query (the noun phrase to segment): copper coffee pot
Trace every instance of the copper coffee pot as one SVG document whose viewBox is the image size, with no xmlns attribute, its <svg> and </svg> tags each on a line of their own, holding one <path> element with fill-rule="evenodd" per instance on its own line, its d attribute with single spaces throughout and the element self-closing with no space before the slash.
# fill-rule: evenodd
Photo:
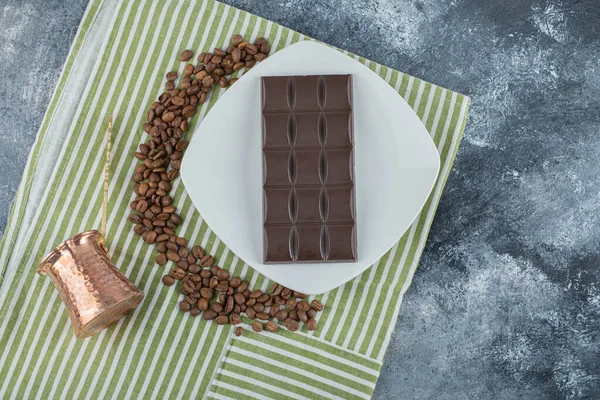
<svg viewBox="0 0 600 400">
<path fill-rule="evenodd" d="M 110 145 L 112 129 L 112 114 L 109 118 L 105 174 L 103 210 L 101 232 L 93 230 L 80 233 L 62 243 L 44 257 L 37 270 L 40 274 L 50 276 L 68 310 L 77 338 L 83 338 L 91 336 L 110 326 L 136 307 L 144 297 L 144 293 L 136 287 L 111 263 L 109 254 L 104 246 L 108 198 L 108 169 L 110 158 Z"/>
</svg>

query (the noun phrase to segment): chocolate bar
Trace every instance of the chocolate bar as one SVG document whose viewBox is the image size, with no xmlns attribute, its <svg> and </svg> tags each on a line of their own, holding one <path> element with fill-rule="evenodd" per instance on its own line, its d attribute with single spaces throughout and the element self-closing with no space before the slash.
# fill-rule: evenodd
<svg viewBox="0 0 600 400">
<path fill-rule="evenodd" d="M 270 263 L 356 261 L 357 255 L 355 212 L 353 141 L 352 75 L 316 75 L 312 76 L 293 76 L 265 77 L 261 79 L 263 130 L 263 182 L 264 262 Z"/>
</svg>

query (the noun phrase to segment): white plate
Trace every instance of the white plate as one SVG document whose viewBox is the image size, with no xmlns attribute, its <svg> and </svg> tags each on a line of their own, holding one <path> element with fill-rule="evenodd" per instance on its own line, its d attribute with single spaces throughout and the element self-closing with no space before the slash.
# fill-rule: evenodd
<svg viewBox="0 0 600 400">
<path fill-rule="evenodd" d="M 428 133 L 412 109 L 392 87 L 364 65 L 334 49 L 315 42 L 303 41 L 285 48 L 250 70 L 222 96 L 197 128 L 184 158 L 180 175 L 195 206 L 215 234 L 239 257 L 265 276 L 289 288 L 309 294 L 317 294 L 336 288 L 364 271 L 388 251 L 409 227 L 423 206 L 435 182 L 439 168 L 439 155 Z M 301 264 L 263 264 L 261 111 L 259 104 L 260 95 L 259 84 L 261 76 L 286 75 L 312 75 L 317 74 L 353 74 L 354 88 L 355 173 L 358 258 L 357 262 Z"/>
</svg>

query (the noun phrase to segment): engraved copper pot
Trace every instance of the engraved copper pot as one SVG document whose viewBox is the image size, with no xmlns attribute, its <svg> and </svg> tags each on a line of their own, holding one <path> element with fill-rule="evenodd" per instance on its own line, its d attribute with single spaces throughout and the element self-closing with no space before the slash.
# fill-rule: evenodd
<svg viewBox="0 0 600 400">
<path fill-rule="evenodd" d="M 133 285 L 110 261 L 110 257 L 102 243 L 102 237 L 99 231 L 91 230 L 79 234 L 63 242 L 48 254 L 39 265 L 38 273 L 49 276 L 58 290 L 63 301 L 67 308 L 77 337 L 82 338 L 91 336 L 110 326 L 136 307 L 144 297 L 143 292 Z"/>
</svg>

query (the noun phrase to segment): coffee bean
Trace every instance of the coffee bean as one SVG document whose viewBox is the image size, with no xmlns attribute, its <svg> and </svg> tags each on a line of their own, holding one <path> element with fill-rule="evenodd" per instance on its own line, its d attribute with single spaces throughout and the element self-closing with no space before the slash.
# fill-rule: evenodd
<svg viewBox="0 0 600 400">
<path fill-rule="evenodd" d="M 248 43 L 244 48 L 248 54 L 253 55 L 257 54 L 258 50 L 256 46 L 252 44 Z"/>
<path fill-rule="evenodd" d="M 245 296 L 241 293 L 237 292 L 234 296 L 235 303 L 240 305 L 245 304 L 246 300 Z"/>
<path fill-rule="evenodd" d="M 264 293 L 262 294 L 256 298 L 258 303 L 264 303 L 268 300 L 270 296 L 268 294 Z"/>
<path fill-rule="evenodd" d="M 255 319 L 256 317 L 256 312 L 252 307 L 248 306 L 245 311 L 247 315 L 250 319 Z"/>
<path fill-rule="evenodd" d="M 208 310 L 203 313 L 203 319 L 208 320 L 212 320 L 216 318 L 217 317 L 217 313 L 214 311 L 212 310 Z"/>
<path fill-rule="evenodd" d="M 270 290 L 271 295 L 276 296 L 280 294 L 284 288 L 284 287 L 276 283 L 274 283 Z"/>
<path fill-rule="evenodd" d="M 220 293 L 218 297 L 219 298 L 219 302 L 222 304 L 224 304 L 226 302 L 225 295 L 226 297 L 225 293 Z"/>
<path fill-rule="evenodd" d="M 239 78 L 234 78 L 230 80 L 229 84 L 230 86 L 234 84 L 234 83 L 238 81 Z"/>
<path fill-rule="evenodd" d="M 279 305 L 284 305 L 286 304 L 286 300 L 284 299 L 279 295 L 275 297 L 275 303 Z"/>
<path fill-rule="evenodd" d="M 178 280 L 182 280 L 187 274 L 183 269 L 179 268 L 175 268 L 172 272 L 171 274 L 174 278 Z"/>
<path fill-rule="evenodd" d="M 145 200 L 141 200 L 137 202 L 136 207 L 136 211 L 140 213 L 144 213 L 147 210 L 148 206 L 148 202 Z"/>
<path fill-rule="evenodd" d="M 292 298 L 288 300 L 286 304 L 286 308 L 290 310 L 294 310 L 296 307 L 298 303 L 296 299 Z"/>
<path fill-rule="evenodd" d="M 211 279 L 210 277 L 210 285 L 209 285 L 211 289 L 214 289 L 219 283 L 219 282 L 216 278 L 212 277 Z"/>
<path fill-rule="evenodd" d="M 210 299 L 213 297 L 214 293 L 214 292 L 211 288 L 205 287 L 200 290 L 200 292 L 201 296 L 206 299 Z"/>
<path fill-rule="evenodd" d="M 317 323 L 315 319 L 314 318 L 310 318 L 306 323 L 306 326 L 308 330 L 312 331 L 316 329 L 317 327 Z"/>
<path fill-rule="evenodd" d="M 215 275 L 218 277 L 219 281 L 223 281 L 228 279 L 229 277 L 229 273 L 227 270 L 221 269 L 219 267 L 219 269 Z"/>
<path fill-rule="evenodd" d="M 256 321 L 252 323 L 252 327 L 253 331 L 257 332 L 261 332 L 263 328 L 263 327 L 262 323 Z"/>
<path fill-rule="evenodd" d="M 281 309 L 281 310 L 277 312 L 275 317 L 280 321 L 285 321 L 288 317 L 288 313 L 285 309 Z"/>
<path fill-rule="evenodd" d="M 163 114 L 161 118 L 163 122 L 170 122 L 174 120 L 175 119 L 175 115 L 173 112 L 169 111 L 169 112 Z"/>
<path fill-rule="evenodd" d="M 140 224 L 136 224 L 134 227 L 134 232 L 139 235 L 141 235 L 145 230 L 145 229 L 144 225 Z"/>
<path fill-rule="evenodd" d="M 218 276 L 218 275 L 221 270 L 221 268 L 217 265 L 213 265 L 210 269 L 212 273 L 214 276 Z"/>
<path fill-rule="evenodd" d="M 266 307 L 270 307 L 274 305 L 275 303 L 275 298 L 273 296 L 269 296 L 266 302 L 264 303 Z"/>
<path fill-rule="evenodd" d="M 163 253 L 161 253 L 157 256 L 156 261 L 157 264 L 162 266 L 166 264 L 167 260 L 166 255 Z"/>
<path fill-rule="evenodd" d="M 176 252 L 172 251 L 168 251 L 166 254 L 167 258 L 171 261 L 176 263 L 177 262 L 180 260 L 180 257 Z"/>
<path fill-rule="evenodd" d="M 294 297 L 302 299 L 306 298 L 308 296 L 305 294 L 300 292 L 294 291 L 293 294 Z"/>
<path fill-rule="evenodd" d="M 198 307 L 201 311 L 205 311 L 208 310 L 209 306 L 209 303 L 207 299 L 205 298 L 200 298 L 198 301 Z"/>
<path fill-rule="evenodd" d="M 300 301 L 299 303 L 298 301 L 297 308 L 300 310 L 307 312 L 310 308 L 309 304 L 305 301 Z"/>
<path fill-rule="evenodd" d="M 232 52 L 232 60 L 234 64 L 237 63 L 239 63 L 241 59 L 241 51 L 240 49 L 236 47 Z"/>
<path fill-rule="evenodd" d="M 167 81 L 164 86 L 165 90 L 170 91 L 174 89 L 175 87 L 174 82 L 172 81 Z"/>
<path fill-rule="evenodd" d="M 290 331 L 297 331 L 299 327 L 299 323 L 296 321 L 292 319 L 289 318 L 284 321 L 284 326 Z"/>
<path fill-rule="evenodd" d="M 264 312 L 265 308 L 264 304 L 260 303 L 257 303 L 253 305 L 253 308 L 258 312 Z"/>
<path fill-rule="evenodd" d="M 186 312 L 190 310 L 191 308 L 191 304 L 184 300 L 179 303 L 180 310 Z"/>
<path fill-rule="evenodd" d="M 269 314 L 264 312 L 258 312 L 256 315 L 257 318 L 261 320 L 268 320 L 269 318 Z"/>
<path fill-rule="evenodd" d="M 148 233 L 146 236 L 146 240 L 145 238 L 146 243 L 150 244 L 154 244 L 155 241 L 156 243 L 156 238 L 158 235 L 153 231 L 148 231 Z"/>
<path fill-rule="evenodd" d="M 237 327 L 235 331 L 235 335 L 238 337 L 242 335 L 244 331 L 244 328 L 242 327 Z"/>
<path fill-rule="evenodd" d="M 190 293 L 194 292 L 196 288 L 195 287 L 195 283 L 190 279 L 188 279 L 183 285 L 184 288 Z"/>
<path fill-rule="evenodd" d="M 175 279 L 171 276 L 170 275 L 166 275 L 162 277 L 162 282 L 167 286 L 171 286 L 175 283 Z"/>
<path fill-rule="evenodd" d="M 241 283 L 241 278 L 238 276 L 236 276 L 232 278 L 230 282 L 230 286 L 234 288 L 238 288 L 239 287 Z"/>
<path fill-rule="evenodd" d="M 270 52 L 270 48 L 269 44 L 265 42 L 266 43 L 261 44 L 260 47 L 260 52 L 266 55 L 268 55 Z"/>
<path fill-rule="evenodd" d="M 246 291 L 249 285 L 250 284 L 246 281 L 242 281 L 238 288 L 237 287 L 238 292 L 243 293 Z"/>
<path fill-rule="evenodd" d="M 250 298 L 256 298 L 260 297 L 263 293 L 261 290 L 255 290 L 250 294 Z"/>
<path fill-rule="evenodd" d="M 276 323 L 272 321 L 268 321 L 265 326 L 266 330 L 273 333 L 277 331 L 278 327 L 278 326 Z"/>
<path fill-rule="evenodd" d="M 210 255 L 205 255 L 205 256 L 201 258 L 200 265 L 203 267 L 207 267 L 213 265 L 214 261 L 214 257 Z"/>
<path fill-rule="evenodd" d="M 177 77 L 177 71 L 171 71 L 166 74 L 166 79 L 169 81 L 174 81 Z"/>
<path fill-rule="evenodd" d="M 218 313 L 222 312 L 223 310 L 223 308 L 222 304 L 215 302 L 213 302 L 211 306 L 212 310 Z"/>
<path fill-rule="evenodd" d="M 318 311 L 322 311 L 323 309 L 323 305 L 320 301 L 315 299 L 311 302 L 311 306 L 314 310 Z"/>
<path fill-rule="evenodd" d="M 197 303 L 197 299 L 188 295 L 188 296 L 185 297 L 185 301 L 189 303 L 191 305 L 195 305 Z M 186 283 L 190 282 L 189 279 Z M 189 293 L 191 293 L 190 291 Z"/>
<path fill-rule="evenodd" d="M 192 247 L 192 252 L 197 259 L 202 259 L 200 258 L 204 257 L 204 252 L 202 248 L 200 246 L 196 245 Z"/>
<path fill-rule="evenodd" d="M 235 313 L 233 315 L 232 313 L 229 319 L 230 319 L 230 323 L 233 325 L 237 325 L 237 324 L 241 323 L 241 319 L 239 315 Z"/>
<path fill-rule="evenodd" d="M 183 259 L 187 258 L 188 253 L 189 255 L 189 250 L 185 247 L 180 247 L 178 251 L 178 255 Z"/>
<path fill-rule="evenodd" d="M 276 314 L 281 310 L 277 307 L 271 307 L 269 310 L 269 315 L 271 318 L 275 318 Z"/>
<path fill-rule="evenodd" d="M 190 309 L 190 314 L 192 317 L 196 317 L 196 316 L 200 315 L 201 311 L 198 307 L 194 307 Z"/>
<path fill-rule="evenodd" d="M 221 281 L 215 288 L 216 291 L 221 292 L 225 292 L 228 290 L 229 286 L 227 282 L 228 281 Z"/>
<path fill-rule="evenodd" d="M 298 314 L 298 310 L 293 310 L 288 313 L 288 318 L 291 319 L 298 321 L 299 319 Z"/>
<path fill-rule="evenodd" d="M 139 224 L 142 220 L 142 218 L 137 214 L 130 214 L 128 218 L 130 222 L 134 223 L 135 224 Z"/>
<path fill-rule="evenodd" d="M 229 322 L 229 318 L 225 315 L 220 315 L 215 319 L 215 323 L 218 325 L 223 325 L 228 323 Z"/>
<path fill-rule="evenodd" d="M 302 310 L 298 310 L 298 317 L 302 322 L 306 323 L 309 318 L 308 317 L 306 312 Z"/>
<path fill-rule="evenodd" d="M 239 70 L 245 66 L 245 63 L 240 61 L 240 62 L 235 63 L 233 67 L 234 72 Z"/>
<path fill-rule="evenodd" d="M 226 313 L 230 313 L 233 311 L 234 305 L 234 300 L 232 296 L 228 297 L 226 302 L 225 305 L 224 310 Z"/>
<path fill-rule="evenodd" d="M 238 34 L 237 34 L 233 36 L 231 40 L 232 45 L 237 46 L 244 41 L 242 35 Z"/>
<path fill-rule="evenodd" d="M 281 293 L 282 298 L 286 300 L 290 299 L 291 295 L 292 294 L 290 289 L 286 288 L 285 287 Z"/>
<path fill-rule="evenodd" d="M 179 60 L 183 62 L 187 61 L 192 58 L 193 54 L 191 50 L 187 49 L 182 52 L 179 57 Z"/>
<path fill-rule="evenodd" d="M 201 270 L 200 266 L 199 266 L 195 264 L 189 264 L 188 268 L 188 272 L 192 273 L 193 274 L 197 274 L 202 271 Z M 198 276 L 200 276 L 199 274 Z"/>
<path fill-rule="evenodd" d="M 192 64 L 187 64 L 183 71 L 183 75 L 188 76 L 189 76 L 193 73 L 194 67 Z"/>
</svg>

